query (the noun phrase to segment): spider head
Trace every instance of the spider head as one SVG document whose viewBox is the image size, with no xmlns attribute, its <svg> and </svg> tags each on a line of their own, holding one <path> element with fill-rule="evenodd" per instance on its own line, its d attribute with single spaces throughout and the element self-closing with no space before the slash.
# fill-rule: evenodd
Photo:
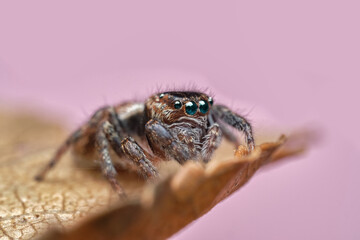
<svg viewBox="0 0 360 240">
<path fill-rule="evenodd" d="M 165 123 L 169 124 L 181 121 L 188 119 L 194 119 L 206 121 L 208 115 L 210 111 L 211 107 L 213 103 L 213 99 L 204 93 L 196 92 L 184 91 L 180 92 L 174 91 L 169 92 L 165 92 L 154 95 L 150 97 L 146 103 L 147 113 L 148 117 L 154 119 L 158 119 Z"/>
</svg>

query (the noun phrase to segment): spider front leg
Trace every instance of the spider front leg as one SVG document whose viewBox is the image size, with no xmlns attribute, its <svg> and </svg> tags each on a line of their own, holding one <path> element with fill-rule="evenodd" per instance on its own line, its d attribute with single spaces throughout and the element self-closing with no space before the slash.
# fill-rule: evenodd
<svg viewBox="0 0 360 240">
<path fill-rule="evenodd" d="M 222 137 L 222 133 L 218 124 L 214 123 L 209 129 L 208 132 L 204 137 L 204 142 L 201 151 L 202 159 L 206 164 L 210 160 L 214 152 L 219 146 L 221 142 Z"/>
<path fill-rule="evenodd" d="M 190 158 L 189 149 L 170 133 L 166 126 L 156 120 L 149 120 L 145 126 L 145 132 L 150 146 L 153 152 L 158 156 L 166 159 L 173 158 L 180 163 L 183 163 Z"/>
<path fill-rule="evenodd" d="M 112 187 L 121 197 L 126 197 L 125 193 L 123 189 L 119 183 L 116 178 L 117 172 L 110 157 L 109 148 L 109 144 L 120 157 L 123 153 L 130 160 L 136 164 L 141 170 L 143 174 L 147 177 L 157 176 L 158 174 L 156 169 L 153 165 L 151 161 L 149 160 L 150 154 L 146 153 L 131 137 L 126 137 L 120 142 L 120 137 L 115 130 L 115 126 L 108 121 L 101 124 L 101 127 L 97 133 L 96 138 L 96 145 L 100 161 L 101 159 L 101 168 L 104 175 L 110 183 Z"/>
<path fill-rule="evenodd" d="M 119 135 L 118 131 L 115 130 L 115 126 L 107 121 L 103 123 L 103 127 L 106 138 L 109 142 L 112 148 L 119 157 L 122 158 L 125 156 L 127 162 L 124 161 L 123 161 L 127 168 L 129 169 L 133 168 L 134 163 L 138 167 L 141 173 L 146 177 L 153 177 L 158 175 L 157 171 L 150 160 L 153 157 L 143 149 L 140 146 L 132 137 L 124 137 Z M 132 161 L 130 163 L 128 161 Z"/>
<path fill-rule="evenodd" d="M 223 122 L 219 121 L 218 120 L 218 124 L 220 128 L 221 134 L 222 132 L 223 137 L 229 141 L 234 144 L 235 147 L 238 147 L 240 144 L 240 142 L 238 138 Z"/>
<path fill-rule="evenodd" d="M 158 176 L 158 171 L 149 159 L 150 158 L 152 158 L 150 154 L 145 151 L 132 137 L 128 137 L 121 141 L 121 146 L 122 150 L 128 158 L 134 162 L 141 170 L 145 177 L 154 177 Z"/>
<path fill-rule="evenodd" d="M 250 151 L 254 150 L 255 146 L 255 142 L 253 137 L 252 130 L 251 126 L 246 119 L 239 115 L 233 112 L 228 108 L 226 106 L 220 105 L 216 105 L 214 106 L 213 106 L 212 110 L 216 117 L 220 118 L 222 121 L 240 131 L 244 132 L 244 133 L 246 137 L 246 141 L 249 151 Z"/>
</svg>

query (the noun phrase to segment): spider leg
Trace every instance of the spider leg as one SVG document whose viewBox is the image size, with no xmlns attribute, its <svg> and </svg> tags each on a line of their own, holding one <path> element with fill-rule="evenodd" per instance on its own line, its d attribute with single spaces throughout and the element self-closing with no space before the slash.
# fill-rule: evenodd
<svg viewBox="0 0 360 240">
<path fill-rule="evenodd" d="M 240 143 L 237 137 L 225 124 L 225 123 L 220 120 L 216 118 L 217 117 L 212 115 L 214 114 L 209 114 L 208 116 L 209 124 L 212 125 L 215 123 L 217 123 L 219 126 L 223 136 L 228 140 L 233 143 L 236 147 L 240 145 Z"/>
<path fill-rule="evenodd" d="M 109 148 L 109 143 L 107 139 L 105 134 L 106 128 L 110 123 L 106 121 L 101 126 L 96 135 L 96 147 L 99 157 L 101 164 L 101 168 L 104 175 L 110 183 L 115 192 L 118 193 L 120 197 L 126 197 L 126 195 L 123 189 L 119 183 L 116 178 L 117 173 L 115 168 L 110 157 Z"/>
<path fill-rule="evenodd" d="M 236 135 L 226 126 L 223 122 L 219 121 L 218 124 L 222 133 L 224 137 L 225 138 L 234 144 L 236 147 L 240 145 L 240 142 Z"/>
<path fill-rule="evenodd" d="M 220 118 L 222 121 L 240 131 L 244 132 L 246 137 L 246 142 L 248 146 L 248 148 L 251 152 L 255 147 L 255 144 L 250 123 L 248 123 L 246 119 L 243 117 L 231 111 L 230 109 L 225 106 L 221 105 L 216 105 L 214 106 L 213 106 L 212 110 L 216 117 Z"/>
<path fill-rule="evenodd" d="M 121 133 L 116 131 L 114 125 L 107 121 L 104 124 L 104 132 L 106 136 L 106 137 L 115 153 L 122 159 L 121 163 L 121 167 L 124 169 L 131 170 L 129 169 L 137 170 L 137 168 L 133 161 L 126 157 L 122 149 L 121 142 L 124 137 Z"/>
<path fill-rule="evenodd" d="M 216 123 L 209 128 L 208 133 L 204 136 L 204 140 L 203 145 L 201 151 L 202 159 L 206 164 L 210 160 L 214 152 L 219 146 L 221 142 L 222 137 L 222 133 L 218 124 Z"/>
<path fill-rule="evenodd" d="M 40 181 L 42 181 L 49 170 L 53 168 L 59 161 L 63 155 L 76 140 L 80 138 L 80 137 L 83 133 L 84 129 L 82 128 L 80 128 L 77 130 L 72 134 L 68 138 L 58 149 L 54 155 L 50 160 L 46 166 L 35 176 L 35 180 Z"/>
<path fill-rule="evenodd" d="M 131 137 L 127 137 L 121 141 L 121 148 L 127 158 L 134 162 L 141 170 L 145 177 L 154 177 L 158 176 L 158 171 L 149 159 L 153 157 L 148 153 Z"/>
<path fill-rule="evenodd" d="M 49 170 L 51 170 L 60 160 L 63 155 L 69 148 L 69 147 L 85 134 L 88 130 L 97 128 L 98 124 L 102 118 L 104 118 L 105 114 L 108 113 L 110 119 L 119 130 L 120 132 L 120 127 L 118 122 L 115 122 L 116 114 L 113 109 L 114 108 L 108 107 L 102 107 L 95 112 L 88 122 L 81 127 L 70 135 L 66 140 L 58 149 L 54 155 L 50 160 L 46 166 L 35 176 L 35 180 L 40 181 L 42 181 Z"/>
<path fill-rule="evenodd" d="M 189 149 L 184 146 L 183 142 L 174 137 L 173 136 L 166 126 L 165 126 L 156 120 L 149 120 L 145 126 L 145 132 L 150 146 L 153 152 L 157 155 L 164 158 L 170 157 L 173 158 L 180 163 L 183 163 L 190 158 Z M 166 157 L 164 153 L 168 154 Z"/>
</svg>

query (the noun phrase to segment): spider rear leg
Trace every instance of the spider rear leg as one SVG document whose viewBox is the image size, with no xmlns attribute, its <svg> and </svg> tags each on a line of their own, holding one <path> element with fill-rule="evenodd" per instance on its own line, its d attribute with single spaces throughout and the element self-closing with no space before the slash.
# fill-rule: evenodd
<svg viewBox="0 0 360 240">
<path fill-rule="evenodd" d="M 98 124 L 107 114 L 110 121 L 114 122 L 114 126 L 116 127 L 118 131 L 121 131 L 119 124 L 116 120 L 116 115 L 115 111 L 113 107 L 102 107 L 95 112 L 87 123 L 70 135 L 66 141 L 61 145 L 45 167 L 35 176 L 35 180 L 42 181 L 47 173 L 58 163 L 63 155 L 69 148 L 69 147 L 85 134 L 89 130 L 93 130 L 97 128 Z"/>
<path fill-rule="evenodd" d="M 53 168 L 59 161 L 63 155 L 69 148 L 83 133 L 84 129 L 80 128 L 72 134 L 68 138 L 58 149 L 54 155 L 50 160 L 46 166 L 35 176 L 35 180 L 40 181 L 42 181 L 49 170 Z"/>
<path fill-rule="evenodd" d="M 164 158 L 169 157 L 173 158 L 180 163 L 183 163 L 190 158 L 189 149 L 181 142 L 171 134 L 167 127 L 162 124 L 156 120 L 150 120 L 146 123 L 145 128 L 146 136 L 148 140 L 150 146 L 153 152 L 157 155 Z M 167 156 L 164 155 L 165 152 Z"/>
<path fill-rule="evenodd" d="M 204 142 L 201 151 L 202 159 L 206 164 L 210 160 L 214 152 L 219 146 L 221 142 L 222 137 L 222 133 L 218 124 L 216 123 L 209 128 L 208 132 L 204 137 Z"/>
</svg>

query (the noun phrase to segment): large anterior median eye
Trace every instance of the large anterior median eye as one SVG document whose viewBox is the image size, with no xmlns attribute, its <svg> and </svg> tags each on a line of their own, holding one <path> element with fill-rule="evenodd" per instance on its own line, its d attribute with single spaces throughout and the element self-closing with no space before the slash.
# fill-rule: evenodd
<svg viewBox="0 0 360 240">
<path fill-rule="evenodd" d="M 195 102 L 191 101 L 192 102 L 187 102 L 185 105 L 185 107 L 186 113 L 190 115 L 194 115 L 197 111 L 198 106 L 197 106 Z"/>
<path fill-rule="evenodd" d="M 199 106 L 200 112 L 204 114 L 207 113 L 207 112 L 209 108 L 209 106 L 207 102 L 203 100 L 200 100 L 199 102 Z"/>
</svg>

